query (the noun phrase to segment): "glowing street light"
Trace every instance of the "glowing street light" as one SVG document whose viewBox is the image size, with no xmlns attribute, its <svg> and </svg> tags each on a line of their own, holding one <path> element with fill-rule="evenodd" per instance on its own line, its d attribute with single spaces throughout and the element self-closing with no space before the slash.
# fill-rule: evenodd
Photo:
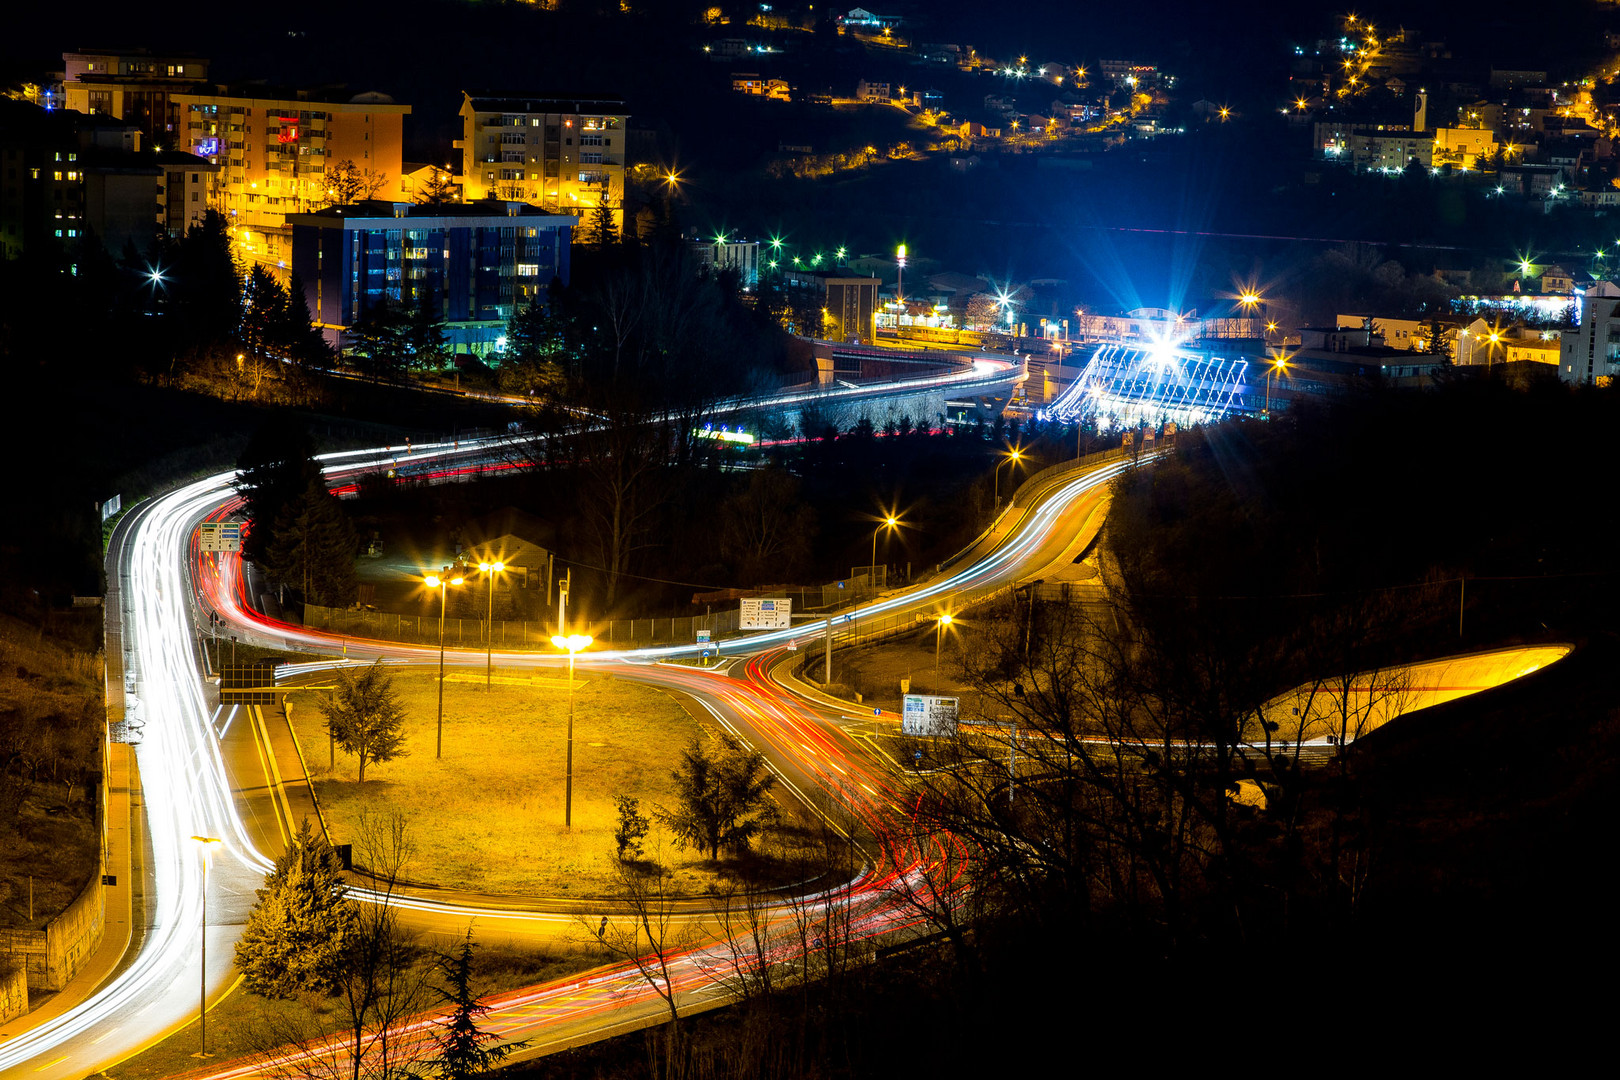
<svg viewBox="0 0 1620 1080">
<path fill-rule="evenodd" d="M 220 838 L 198 835 L 194 835 L 190 838 L 198 843 L 203 862 L 201 931 L 200 996 L 199 1021 L 200 1029 L 200 1050 L 192 1057 L 203 1058 L 214 1056 L 207 1051 L 206 1042 L 206 945 L 208 885 L 212 846 L 222 842 Z"/>
<path fill-rule="evenodd" d="M 574 694 L 573 689 L 575 654 L 591 645 L 593 638 L 589 635 L 575 634 L 566 636 L 559 634 L 550 638 L 553 645 L 568 652 L 568 709 L 565 784 L 565 827 L 571 828 L 571 802 L 573 767 Z"/>
<path fill-rule="evenodd" d="M 907 259 L 907 246 L 903 243 L 898 246 L 897 253 L 897 301 L 903 301 L 903 274 Z"/>
<path fill-rule="evenodd" d="M 779 253 L 783 245 L 783 240 L 778 236 L 772 236 L 769 242 L 772 250 Z"/>
<path fill-rule="evenodd" d="M 1267 370 L 1266 397 L 1264 415 L 1269 418 L 1269 407 L 1272 377 L 1274 372 L 1280 376 L 1286 374 L 1288 360 L 1286 356 L 1279 355 L 1274 359 L 1273 363 Z"/>
<path fill-rule="evenodd" d="M 1021 461 L 1023 455 L 1021 447 L 1009 448 L 1008 454 L 1003 455 L 1003 460 L 997 463 L 994 470 L 995 492 L 995 511 L 999 513 L 999 471 L 1003 465 L 1010 465 Z"/>
<path fill-rule="evenodd" d="M 938 694 L 940 688 L 939 681 L 939 667 L 940 645 L 944 628 L 951 625 L 954 621 L 952 615 L 948 613 L 943 613 L 936 622 L 936 651 L 933 684 L 935 693 Z"/>
<path fill-rule="evenodd" d="M 486 693 L 491 689 L 492 677 L 493 604 L 493 588 L 496 574 L 506 571 L 506 564 L 500 561 L 478 563 L 479 570 L 485 574 L 488 582 L 488 599 L 486 628 Z"/>
<path fill-rule="evenodd" d="M 875 570 L 876 549 L 878 534 L 885 528 L 892 530 L 896 529 L 900 524 L 899 519 L 892 514 L 886 516 L 874 530 L 872 542 L 872 552 L 869 570 Z"/>
<path fill-rule="evenodd" d="M 435 758 L 439 760 L 442 756 L 442 729 L 445 668 L 445 614 L 448 585 L 461 586 L 464 582 L 462 569 L 445 566 L 439 574 L 430 573 L 424 576 L 423 582 L 430 589 L 438 589 L 440 596 L 439 638 L 439 668 Z"/>
</svg>

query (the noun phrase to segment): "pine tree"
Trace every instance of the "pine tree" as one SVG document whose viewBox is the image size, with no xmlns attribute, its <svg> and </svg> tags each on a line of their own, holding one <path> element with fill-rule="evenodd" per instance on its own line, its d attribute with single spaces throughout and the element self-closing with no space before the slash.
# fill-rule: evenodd
<svg viewBox="0 0 1620 1080">
<path fill-rule="evenodd" d="M 403 730 L 404 712 L 392 684 L 392 678 L 379 661 L 366 668 L 339 670 L 337 689 L 317 704 L 324 718 L 331 738 L 358 762 L 357 782 L 363 782 L 367 763 L 384 763 L 405 755 Z"/>
<path fill-rule="evenodd" d="M 680 846 L 698 847 L 717 859 L 722 849 L 744 850 L 775 813 L 767 798 L 776 778 L 766 770 L 764 757 L 757 752 L 747 752 L 728 738 L 722 753 L 712 756 L 696 736 L 682 753 L 681 762 L 672 774 L 679 803 L 674 812 L 660 808 L 655 812 L 660 820 L 672 830 Z"/>
<path fill-rule="evenodd" d="M 417 302 L 408 317 L 404 330 L 404 335 L 412 367 L 421 370 L 443 367 L 447 354 L 448 339 L 440 303 L 431 288 L 425 288 L 417 295 Z"/>
<path fill-rule="evenodd" d="M 340 502 L 328 491 L 322 478 L 312 477 L 299 497 L 283 506 L 271 526 L 271 537 L 262 561 L 265 570 L 280 582 L 297 590 L 304 602 L 336 607 L 348 606 L 358 594 L 358 581 L 353 564 L 359 548 L 359 539 Z"/>
<path fill-rule="evenodd" d="M 441 955 L 437 967 L 447 983 L 439 992 L 444 1001 L 452 1006 L 452 1010 L 433 1037 L 440 1055 L 429 1063 L 436 1076 L 443 1080 L 459 1080 L 484 1075 L 499 1067 L 506 1058 L 527 1044 L 490 1045 L 500 1037 L 477 1026 L 489 1009 L 471 989 L 472 935 L 470 931 L 456 956 Z"/>
<path fill-rule="evenodd" d="M 606 248 L 618 242 L 618 231 L 611 207 L 605 201 L 600 203 L 590 213 L 590 227 L 593 245 L 599 248 Z"/>
<path fill-rule="evenodd" d="M 257 563 L 264 560 L 273 542 L 275 523 L 286 507 L 301 498 L 312 481 L 318 481 L 321 472 L 313 457 L 313 444 L 303 427 L 277 413 L 256 430 L 237 462 L 239 471 L 234 487 L 243 500 L 245 513 L 252 524 L 243 543 L 244 557 Z"/>
<path fill-rule="evenodd" d="M 339 877 L 340 861 L 324 837 L 314 835 L 306 818 L 286 852 L 277 861 L 248 917 L 235 951 L 235 963 L 248 989 L 267 998 L 286 999 L 300 992 L 329 993 L 359 924 L 356 909 Z"/>
</svg>

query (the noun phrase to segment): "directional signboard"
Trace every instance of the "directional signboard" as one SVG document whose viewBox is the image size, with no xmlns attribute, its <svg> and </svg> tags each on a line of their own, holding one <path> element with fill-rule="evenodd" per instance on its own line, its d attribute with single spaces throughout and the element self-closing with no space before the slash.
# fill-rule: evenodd
<svg viewBox="0 0 1620 1080">
<path fill-rule="evenodd" d="M 914 736 L 950 736 L 956 734 L 960 698 L 906 694 L 903 699 L 903 706 L 901 730 L 903 735 Z"/>
<path fill-rule="evenodd" d="M 741 602 L 740 621 L 740 628 L 746 630 L 784 629 L 791 627 L 791 599 L 783 598 L 743 598 Z"/>
<path fill-rule="evenodd" d="M 241 523 L 232 521 L 203 522 L 200 527 L 200 547 L 202 552 L 239 552 L 241 548 Z"/>
</svg>

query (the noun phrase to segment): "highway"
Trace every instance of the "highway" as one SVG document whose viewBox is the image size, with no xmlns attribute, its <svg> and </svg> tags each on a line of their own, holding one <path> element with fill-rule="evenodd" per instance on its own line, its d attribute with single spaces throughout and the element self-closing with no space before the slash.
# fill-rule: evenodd
<svg viewBox="0 0 1620 1080">
<path fill-rule="evenodd" d="M 203 668 L 197 630 L 216 609 L 243 639 L 300 651 L 420 662 L 437 661 L 437 649 L 338 638 L 267 620 L 244 603 L 239 559 L 202 555 L 195 549 L 195 527 L 236 507 L 230 474 L 220 474 L 146 502 L 125 516 L 109 549 L 109 572 L 120 575 L 128 608 L 125 613 L 126 689 L 146 733 L 136 752 L 145 790 L 151 851 L 146 933 L 118 973 L 83 1005 L 0 1046 L 0 1076 L 82 1077 L 105 1069 L 193 1020 L 198 1006 L 202 868 L 193 835 L 222 839 L 209 871 L 208 992 L 211 1001 L 232 985 L 231 946 L 287 828 L 274 809 L 248 710 L 221 709 Z M 787 695 L 768 678 L 769 659 L 823 638 L 825 624 L 725 640 L 719 651 L 733 661 L 738 676 L 657 662 L 698 655 L 698 645 L 590 654 L 580 660 L 686 693 L 746 743 L 763 751 L 787 790 L 876 829 L 903 801 L 891 767 L 825 709 Z M 928 614 L 1039 572 L 1067 549 L 1064 530 L 1088 516 L 1122 463 L 1045 484 L 1034 506 L 1005 515 L 1017 523 L 987 538 L 962 569 L 864 607 L 860 620 Z M 648 980 L 623 967 L 593 974 L 592 993 L 571 992 L 569 1009 L 538 1008 L 532 995 L 512 998 L 493 1020 L 541 1047 L 660 1018 L 666 1005 Z M 447 474 L 499 452 L 498 445 L 465 443 L 330 454 L 322 460 L 332 486 L 401 461 Z M 472 923 L 514 934 L 553 933 L 576 918 L 572 912 L 500 911 L 406 899 L 413 920 L 451 934 Z M 856 879 L 808 898 L 826 914 L 836 905 L 863 936 L 889 932 L 908 920 L 897 910 L 882 875 L 869 863 Z M 701 1007 L 721 999 L 712 946 L 686 950 L 673 980 L 682 1007 Z M 498 652 L 495 662 L 508 666 L 555 666 L 560 656 Z M 833 633 L 847 639 L 856 629 L 853 612 L 834 618 Z M 482 666 L 483 653 L 451 651 L 449 664 Z M 793 904 L 782 901 L 774 917 L 779 924 L 793 921 Z M 537 995 L 559 994 L 565 987 L 535 988 Z M 709 917 L 694 911 L 689 920 L 699 926 Z"/>
</svg>

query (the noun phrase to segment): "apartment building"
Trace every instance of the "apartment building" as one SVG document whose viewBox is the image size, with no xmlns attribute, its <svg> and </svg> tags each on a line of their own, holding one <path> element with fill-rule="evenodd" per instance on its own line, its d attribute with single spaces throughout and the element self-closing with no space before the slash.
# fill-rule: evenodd
<svg viewBox="0 0 1620 1080">
<path fill-rule="evenodd" d="M 0 101 L 0 256 L 18 258 L 31 249 L 48 248 L 53 242 L 71 254 L 83 238 L 94 237 L 115 257 L 122 257 L 130 246 L 144 254 L 163 232 L 178 236 L 202 219 L 213 166 L 189 154 L 172 150 L 154 154 L 143 146 L 144 134 L 136 125 L 103 114 L 87 115 L 67 110 L 47 110 L 25 102 Z"/>
<path fill-rule="evenodd" d="M 249 86 L 223 87 L 171 95 L 184 123 L 182 148 L 219 167 L 213 203 L 227 218 L 238 253 L 247 261 L 281 272 L 291 259 L 287 215 L 317 210 L 346 194 L 332 188 L 333 168 L 347 162 L 366 181 L 365 189 L 351 194 L 388 200 L 402 198 L 402 120 L 412 109 L 379 92 L 351 96 L 341 91 L 283 90 Z"/>
<path fill-rule="evenodd" d="M 209 60 L 187 54 L 153 54 L 145 50 L 106 50 L 63 53 L 62 107 L 87 114 L 104 115 L 131 123 L 146 133 L 149 145 L 158 150 L 175 148 L 184 124 L 173 95 L 199 89 L 207 82 Z"/>
<path fill-rule="evenodd" d="M 1607 281 L 1599 281 L 1581 292 L 1579 302 L 1579 328 L 1563 331 L 1560 343 L 1559 373 L 1562 380 L 1570 383 L 1607 385 L 1620 369 L 1620 288 Z"/>
<path fill-rule="evenodd" d="M 553 212 L 585 216 L 598 207 L 608 207 L 622 236 L 629 115 L 622 100 L 607 98 L 550 98 L 464 94 L 461 110 L 464 137 L 455 144 L 462 153 L 462 183 L 467 200 L 493 199 L 527 202 Z"/>
<path fill-rule="evenodd" d="M 494 201 L 436 206 L 375 200 L 287 216 L 292 239 L 292 268 L 302 280 L 314 320 L 334 346 L 342 346 L 344 333 L 383 300 L 413 309 L 424 300 L 440 306 L 452 352 L 486 355 L 502 349 L 506 326 L 515 310 L 544 295 L 554 279 L 569 281 L 571 233 L 580 220 L 577 216 L 553 214 L 527 203 Z"/>
</svg>

